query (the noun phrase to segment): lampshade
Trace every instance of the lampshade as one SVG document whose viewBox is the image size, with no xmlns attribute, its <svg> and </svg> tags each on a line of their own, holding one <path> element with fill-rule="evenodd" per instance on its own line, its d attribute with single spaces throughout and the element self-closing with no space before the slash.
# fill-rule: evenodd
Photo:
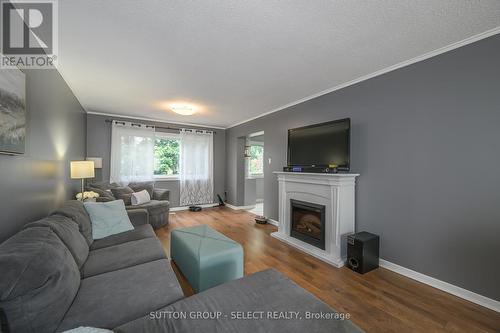
<svg viewBox="0 0 500 333">
<path fill-rule="evenodd" d="M 103 168 L 102 167 L 102 158 L 98 157 L 87 157 L 86 160 L 89 161 L 93 161 L 94 163 L 94 168 L 99 169 Z"/>
<path fill-rule="evenodd" d="M 94 162 L 92 161 L 71 161 L 70 164 L 70 173 L 71 179 L 78 179 L 91 178 L 95 177 L 94 166 Z"/>
</svg>

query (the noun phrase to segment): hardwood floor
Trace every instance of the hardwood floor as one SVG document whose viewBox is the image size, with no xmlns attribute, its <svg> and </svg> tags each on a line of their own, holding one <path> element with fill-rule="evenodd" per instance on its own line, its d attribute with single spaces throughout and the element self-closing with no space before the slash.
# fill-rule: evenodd
<svg viewBox="0 0 500 333">
<path fill-rule="evenodd" d="M 350 313 L 352 321 L 367 332 L 500 332 L 500 314 L 382 268 L 375 270 L 364 275 L 360 275 L 346 268 L 335 268 L 313 257 L 295 249 L 271 237 L 270 233 L 276 231 L 276 227 L 269 225 L 256 225 L 253 220 L 254 215 L 245 211 L 235 211 L 228 208 L 211 208 L 196 213 L 184 211 L 170 215 L 170 225 L 156 231 L 168 255 L 170 251 L 170 231 L 174 229 L 202 224 L 206 224 L 238 242 L 244 247 L 245 257 L 245 275 L 269 268 L 275 268 L 295 282 L 312 293 L 338 311 Z M 186 295 L 194 294 L 192 289 L 177 268 L 172 264 Z"/>
</svg>

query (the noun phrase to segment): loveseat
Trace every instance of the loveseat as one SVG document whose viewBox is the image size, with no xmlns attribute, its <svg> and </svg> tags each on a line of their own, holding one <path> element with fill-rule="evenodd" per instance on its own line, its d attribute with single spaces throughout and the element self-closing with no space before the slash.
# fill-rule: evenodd
<svg viewBox="0 0 500 333">
<path fill-rule="evenodd" d="M 134 206 L 131 205 L 130 200 L 124 200 L 127 210 L 142 208 L 147 210 L 149 215 L 149 222 L 155 230 L 168 224 L 169 220 L 170 203 L 169 202 L 170 191 L 167 189 L 156 188 L 154 182 L 133 182 L 128 184 L 131 190 L 136 191 L 147 190 L 152 200 L 151 201 L 140 205 Z M 96 182 L 92 183 L 88 183 L 84 188 L 88 191 L 93 191 L 99 194 L 98 202 L 103 202 L 121 199 L 119 196 L 122 191 L 126 188 L 116 183 L 102 182 Z"/>
<path fill-rule="evenodd" d="M 161 245 L 148 221 L 148 213 L 144 210 L 129 210 L 128 214 L 135 229 L 93 241 L 91 223 L 81 201 L 70 201 L 48 217 L 30 224 L 0 245 L 0 307 L 2 326 L 7 332 L 23 332 L 29 333 L 60 332 L 82 326 L 87 326 L 111 329 L 117 333 L 164 332 L 360 332 L 349 320 L 330 319 L 306 319 L 306 312 L 335 315 L 334 311 L 314 296 L 298 286 L 276 271 L 268 270 L 220 285 L 190 297 L 185 298 L 175 275 Z M 254 319 L 242 318 L 250 313 L 254 314 Z"/>
</svg>

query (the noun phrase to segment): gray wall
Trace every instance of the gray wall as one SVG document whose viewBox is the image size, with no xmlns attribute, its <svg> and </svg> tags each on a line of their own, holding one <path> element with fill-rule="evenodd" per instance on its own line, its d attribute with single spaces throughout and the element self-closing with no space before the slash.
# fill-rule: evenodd
<svg viewBox="0 0 500 333">
<path fill-rule="evenodd" d="M 263 184 L 264 178 L 245 178 L 244 189 L 244 199 L 243 206 L 249 206 L 257 204 L 257 200 L 262 201 L 263 199 Z"/>
<path fill-rule="evenodd" d="M 132 121 L 134 120 L 123 118 L 89 114 L 87 118 L 87 156 L 92 157 L 99 157 L 103 158 L 103 168 L 96 175 L 96 179 L 101 180 L 109 181 L 111 144 L 111 123 L 104 121 L 107 119 L 113 119 L 127 121 Z M 214 136 L 214 199 L 217 203 L 216 194 L 220 194 L 224 198 L 225 178 L 225 156 L 226 152 L 225 141 L 225 130 L 202 127 L 187 126 L 190 128 L 199 128 L 212 130 L 216 133 Z M 170 190 L 171 202 L 172 207 L 179 206 L 179 180 L 169 180 L 167 181 L 157 181 L 155 186 L 159 188 L 165 188 Z M 168 127 L 169 124 L 149 121 L 137 120 L 137 122 L 151 124 L 158 126 Z M 172 127 L 179 127 L 179 125 L 171 124 Z"/>
<path fill-rule="evenodd" d="M 26 154 L 18 156 L 10 156 L 0 155 L 0 242 L 4 240 L 19 230 L 24 224 L 46 216 L 66 199 L 72 198 L 79 188 L 79 181 L 70 179 L 69 168 L 70 160 L 80 160 L 85 156 L 86 114 L 68 86 L 56 70 L 26 70 L 27 133 Z"/>
<path fill-rule="evenodd" d="M 352 172 L 361 174 L 357 184 L 356 205 L 356 228 L 381 235 L 381 258 L 500 301 L 500 267 L 496 257 L 500 252 L 500 97 L 500 35 L 470 45 L 314 99 L 227 130 L 227 187 L 229 203 L 238 204 L 236 194 L 238 190 L 235 173 L 237 159 L 235 147 L 236 138 L 261 130 L 265 131 L 265 161 L 272 157 L 272 165 L 265 164 L 265 215 L 274 219 L 278 218 L 278 186 L 273 171 L 282 169 L 286 162 L 287 129 L 347 117 L 352 119 L 352 135 L 351 152 Z"/>
<path fill-rule="evenodd" d="M 264 189 L 264 179 L 262 178 L 256 178 L 255 180 L 255 184 L 256 188 L 255 191 L 255 195 L 256 199 L 258 199 L 262 200 L 263 199 Z M 260 136 L 255 136 L 248 139 L 252 142 L 260 142 L 264 144 L 264 135 L 258 135 Z"/>
<path fill-rule="evenodd" d="M 255 205 L 256 201 L 256 179 L 250 178 L 245 178 L 245 183 L 244 187 L 245 191 L 244 196 L 244 206 L 246 206 Z"/>
<path fill-rule="evenodd" d="M 256 199 L 259 200 L 263 200 L 264 196 L 264 178 L 256 178 Z"/>
<path fill-rule="evenodd" d="M 236 163 L 236 183 L 238 184 L 237 189 L 236 197 L 236 201 L 228 201 L 233 203 L 237 202 L 238 206 L 246 206 L 245 199 L 245 194 L 246 190 L 245 187 L 246 181 L 245 183 L 246 177 L 246 163 L 244 155 L 245 151 L 245 147 L 247 143 L 247 137 L 243 136 L 236 139 L 236 154 L 237 158 Z"/>
</svg>

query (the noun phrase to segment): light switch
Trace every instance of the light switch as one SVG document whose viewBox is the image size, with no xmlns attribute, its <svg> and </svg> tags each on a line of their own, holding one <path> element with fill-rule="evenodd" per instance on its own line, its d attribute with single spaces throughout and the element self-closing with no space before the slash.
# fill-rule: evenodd
<svg viewBox="0 0 500 333">
<path fill-rule="evenodd" d="M 268 158 L 268 164 L 271 165 L 272 161 L 271 163 L 271 158 Z"/>
</svg>

